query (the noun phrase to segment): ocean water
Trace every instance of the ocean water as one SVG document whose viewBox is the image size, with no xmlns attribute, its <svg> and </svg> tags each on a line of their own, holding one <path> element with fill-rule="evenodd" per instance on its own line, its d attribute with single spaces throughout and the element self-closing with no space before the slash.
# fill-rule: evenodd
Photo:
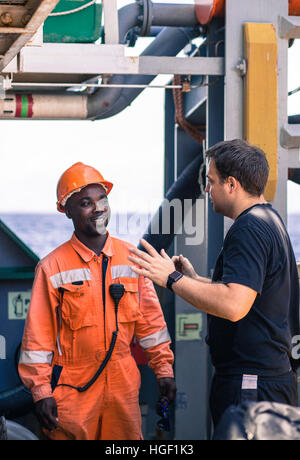
<svg viewBox="0 0 300 460">
<path fill-rule="evenodd" d="M 28 247 L 37 255 L 41 258 L 45 256 L 54 249 L 65 241 L 69 240 L 73 232 L 73 225 L 71 220 L 66 218 L 64 214 L 56 213 L 58 214 L 1 214 L 0 218 L 19 238 L 23 240 Z M 151 218 L 150 214 L 132 214 L 127 215 L 123 214 L 117 214 L 113 216 L 109 224 L 108 229 L 111 235 L 132 243 L 137 246 L 139 240 L 143 235 L 146 230 Z M 300 214 L 290 214 L 288 217 L 288 230 L 297 260 L 300 260 Z"/>
<path fill-rule="evenodd" d="M 71 238 L 73 231 L 73 225 L 71 220 L 67 218 L 65 214 L 59 213 L 54 214 L 0 214 L 0 219 L 29 247 L 39 258 L 43 258 L 58 246 Z M 137 245 L 139 240 L 143 235 L 151 218 L 151 215 L 145 214 L 132 214 L 127 215 L 123 214 L 115 214 L 111 219 L 109 223 L 108 229 L 111 235 Z"/>
</svg>

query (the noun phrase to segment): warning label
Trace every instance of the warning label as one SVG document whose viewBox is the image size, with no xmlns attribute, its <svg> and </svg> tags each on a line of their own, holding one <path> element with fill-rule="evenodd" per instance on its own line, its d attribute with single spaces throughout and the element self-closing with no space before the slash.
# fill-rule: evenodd
<svg viewBox="0 0 300 460">
<path fill-rule="evenodd" d="M 195 314 L 180 314 L 176 315 L 176 340 L 181 341 L 202 340 L 201 334 L 203 326 L 202 313 L 197 313 Z"/>
<path fill-rule="evenodd" d="M 19 319 L 23 320 L 26 319 L 30 303 L 31 297 L 31 291 L 25 291 L 21 292 L 8 292 L 8 319 L 11 320 Z"/>
</svg>

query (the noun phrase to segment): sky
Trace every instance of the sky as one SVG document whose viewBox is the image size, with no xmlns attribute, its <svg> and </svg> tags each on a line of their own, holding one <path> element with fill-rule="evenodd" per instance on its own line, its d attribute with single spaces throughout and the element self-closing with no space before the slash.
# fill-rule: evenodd
<svg viewBox="0 0 300 460">
<path fill-rule="evenodd" d="M 56 212 L 56 187 L 58 179 L 65 169 L 80 160 L 97 168 L 107 180 L 115 184 L 110 196 L 110 203 L 113 211 L 122 212 L 154 212 L 163 199 L 164 137 L 164 89 L 147 89 L 124 111 L 110 119 L 95 121 L 34 121 L 0 120 L 1 141 L 0 196 L 0 214 L 9 212 L 44 213 Z M 289 64 L 289 90 L 300 86 L 300 45 L 299 41 L 290 49 Z M 288 183 L 289 201 L 288 208 L 290 213 L 300 213 L 299 185 Z M 289 114 L 300 113 L 300 93 L 289 97 Z M 143 47 L 148 44 L 150 39 L 139 39 L 139 47 L 132 52 L 138 54 Z M 119 9 L 133 0 L 118 0 Z M 186 0 L 159 0 L 165 3 L 182 3 Z M 158 77 L 159 81 L 168 81 L 165 77 Z"/>
</svg>

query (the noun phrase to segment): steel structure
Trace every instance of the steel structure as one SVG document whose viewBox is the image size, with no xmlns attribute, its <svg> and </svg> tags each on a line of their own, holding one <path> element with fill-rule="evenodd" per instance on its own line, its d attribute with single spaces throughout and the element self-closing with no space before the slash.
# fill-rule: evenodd
<svg viewBox="0 0 300 460">
<path fill-rule="evenodd" d="M 25 45 L 29 43 L 36 34 L 41 26 L 58 2 L 60 0 L 35 0 L 25 1 L 21 0 L 16 2 L 4 1 L 0 1 L 0 19 L 1 23 L 0 30 L 0 50 L 1 54 L 0 61 L 0 72 L 4 71 L 5 67 L 15 58 Z"/>
</svg>

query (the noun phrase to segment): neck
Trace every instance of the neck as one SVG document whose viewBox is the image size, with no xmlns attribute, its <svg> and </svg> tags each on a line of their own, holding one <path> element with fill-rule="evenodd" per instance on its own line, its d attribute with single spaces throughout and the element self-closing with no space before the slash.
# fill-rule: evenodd
<svg viewBox="0 0 300 460">
<path fill-rule="evenodd" d="M 241 213 L 253 206 L 259 204 L 266 204 L 267 202 L 264 197 L 263 195 L 262 195 L 258 197 L 246 196 L 237 204 L 233 211 L 231 218 L 235 221 Z"/>
<path fill-rule="evenodd" d="M 87 236 L 75 230 L 75 234 L 79 241 L 85 245 L 87 247 L 93 251 L 99 256 L 105 244 L 108 234 L 109 233 L 99 235 L 91 236 Z"/>
</svg>

